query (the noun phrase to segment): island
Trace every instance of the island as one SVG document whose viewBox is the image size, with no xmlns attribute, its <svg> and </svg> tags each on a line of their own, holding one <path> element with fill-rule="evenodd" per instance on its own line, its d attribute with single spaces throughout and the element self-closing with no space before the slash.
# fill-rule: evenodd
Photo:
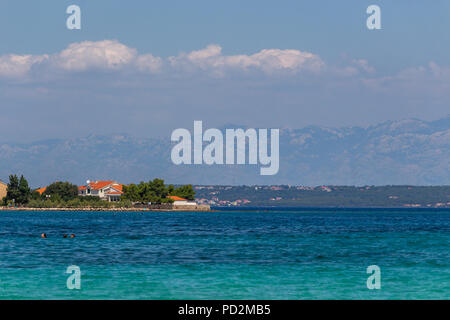
<svg viewBox="0 0 450 320">
<path fill-rule="evenodd" d="M 198 204 L 195 200 L 195 192 L 192 185 L 183 185 L 177 186 L 164 184 L 164 180 L 156 178 L 151 181 L 125 185 L 113 180 L 92 181 L 88 180 L 85 185 L 78 186 L 69 182 L 56 181 L 48 186 L 32 190 L 24 176 L 10 175 L 8 184 L 3 183 L 4 195 L 1 201 L 1 210 L 30 211 L 148 211 L 210 211 L 210 206 L 206 204 Z"/>
</svg>

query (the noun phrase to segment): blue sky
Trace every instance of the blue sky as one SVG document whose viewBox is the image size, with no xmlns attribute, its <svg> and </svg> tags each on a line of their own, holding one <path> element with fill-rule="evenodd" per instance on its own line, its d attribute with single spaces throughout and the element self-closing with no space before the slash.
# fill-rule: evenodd
<svg viewBox="0 0 450 320">
<path fill-rule="evenodd" d="M 450 2 L 446 0 L 424 1 L 367 1 L 359 0 L 337 1 L 126 1 L 104 0 L 65 1 L 57 0 L 42 1 L 4 0 L 0 4 L 0 70 L 0 111 L 3 115 L 0 125 L 1 140 L 29 141 L 59 136 L 63 137 L 122 132 L 145 137 L 166 134 L 178 126 L 191 127 L 193 120 L 202 120 L 214 127 L 234 123 L 257 127 L 280 127 L 366 125 L 382 121 L 414 117 L 429 120 L 448 115 L 450 67 Z M 82 10 L 82 31 L 70 31 L 65 28 L 66 9 L 69 4 L 78 4 Z M 378 4 L 382 10 L 382 30 L 370 31 L 365 27 L 367 5 Z M 112 66 L 86 50 L 85 40 L 90 46 L 113 51 L 121 66 Z M 16 56 L 31 55 L 25 66 L 18 66 L 11 54 Z M 207 54 L 207 59 L 190 59 L 193 51 L 197 56 Z M 7 133 L 19 126 L 24 128 L 12 136 Z M 273 62 L 279 56 L 287 58 L 285 62 Z M 68 65 L 74 61 L 83 68 Z M 75 47 L 64 53 L 70 45 Z"/>
<path fill-rule="evenodd" d="M 41 1 L 3 0 L 0 4 L 0 26 L 1 34 L 0 53 L 43 53 L 59 51 L 70 43 L 86 40 L 116 39 L 129 46 L 161 56 L 173 55 L 178 52 L 195 50 L 212 43 L 220 43 L 227 54 L 240 53 L 249 53 L 266 48 L 292 48 L 315 52 L 327 59 L 336 59 L 344 53 L 364 57 L 379 67 L 399 68 L 411 65 L 427 63 L 431 56 L 437 63 L 449 63 L 450 29 L 450 2 L 445 0 L 423 1 L 398 0 L 394 1 L 373 1 L 357 0 L 335 1 L 269 1 L 263 0 L 229 1 L 132 1 L 110 0 L 81 1 L 45 0 Z M 74 32 L 65 28 L 65 10 L 69 4 L 78 4 L 82 8 L 83 20 L 83 30 Z M 366 9 L 369 4 L 378 4 L 382 9 L 383 30 L 374 32 L 365 29 Z"/>
</svg>

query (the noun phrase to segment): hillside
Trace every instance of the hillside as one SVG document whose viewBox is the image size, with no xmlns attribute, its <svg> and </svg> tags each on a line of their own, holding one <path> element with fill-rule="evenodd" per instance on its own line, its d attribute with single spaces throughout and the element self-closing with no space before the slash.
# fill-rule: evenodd
<svg viewBox="0 0 450 320">
<path fill-rule="evenodd" d="M 450 185 L 450 117 L 437 121 L 406 120 L 386 122 L 366 128 L 358 127 L 330 128 L 313 126 L 299 129 L 282 129 L 280 133 L 280 170 L 276 176 L 259 176 L 259 166 L 176 166 L 171 163 L 170 157 L 171 145 L 169 137 L 162 139 L 142 139 L 124 135 L 101 136 L 93 135 L 81 138 L 45 140 L 27 144 L 7 143 L 0 144 L 0 179 L 6 180 L 10 173 L 25 174 L 34 188 L 59 180 L 67 180 L 81 185 L 88 179 L 113 179 L 125 183 L 135 182 L 160 177 L 171 183 L 185 184 L 258 185 L 286 184 L 299 185 Z"/>
</svg>

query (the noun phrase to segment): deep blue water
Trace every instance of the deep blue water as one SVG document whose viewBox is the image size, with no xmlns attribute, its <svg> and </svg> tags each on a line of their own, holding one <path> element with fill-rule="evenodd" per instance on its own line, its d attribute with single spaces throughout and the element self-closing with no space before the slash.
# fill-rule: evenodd
<svg viewBox="0 0 450 320">
<path fill-rule="evenodd" d="M 262 209 L 254 208 L 245 211 L 238 209 L 210 213 L 124 212 L 0 212 L 0 299 L 276 299 L 450 299 L 450 210 L 328 209 Z M 66 284 L 66 267 L 77 264 L 81 270 L 81 290 L 68 290 Z M 369 290 L 366 285 L 367 276 L 366 267 L 377 264 L 381 270 L 381 290 Z M 61 238 L 64 233 L 77 235 L 72 239 Z M 43 231 L 49 236 L 46 240 L 39 237 Z"/>
</svg>

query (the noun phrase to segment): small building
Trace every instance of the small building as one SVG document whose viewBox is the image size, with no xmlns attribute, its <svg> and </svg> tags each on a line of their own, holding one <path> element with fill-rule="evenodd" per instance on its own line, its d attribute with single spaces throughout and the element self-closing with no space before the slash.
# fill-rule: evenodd
<svg viewBox="0 0 450 320">
<path fill-rule="evenodd" d="M 176 196 L 169 196 L 167 197 L 173 200 L 174 200 L 173 205 L 176 206 L 181 206 L 192 205 L 194 206 L 198 204 L 194 201 L 190 201 L 186 199 Z"/>
<path fill-rule="evenodd" d="M 7 184 L 6 184 L 0 180 L 0 202 L 5 196 L 6 198 L 7 192 Z"/>
<path fill-rule="evenodd" d="M 78 192 L 79 196 L 96 196 L 103 200 L 108 201 L 120 201 L 120 199 L 123 194 L 123 185 L 115 181 L 96 181 L 92 182 L 88 180 L 86 185 L 78 187 Z"/>
</svg>

